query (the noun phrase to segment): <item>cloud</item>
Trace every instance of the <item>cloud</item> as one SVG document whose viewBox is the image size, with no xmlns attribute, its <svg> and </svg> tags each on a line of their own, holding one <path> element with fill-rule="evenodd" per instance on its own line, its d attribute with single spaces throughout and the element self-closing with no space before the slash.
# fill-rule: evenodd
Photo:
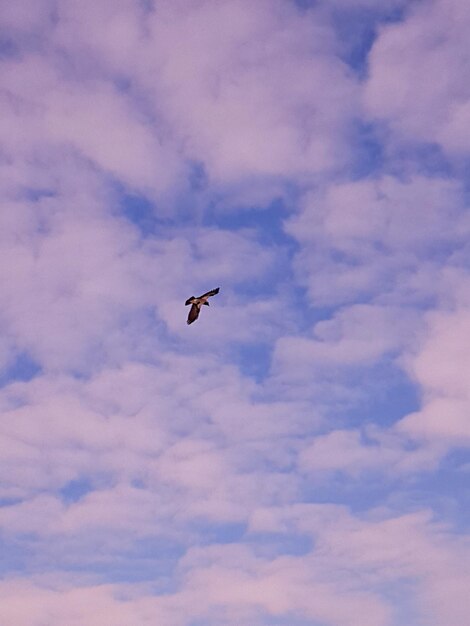
<svg viewBox="0 0 470 626">
<path fill-rule="evenodd" d="M 461 594 L 470 573 L 461 552 L 467 549 L 460 539 L 431 520 L 428 512 L 422 511 L 398 517 L 386 514 L 383 519 L 355 519 L 341 507 L 320 505 L 302 505 L 275 510 L 258 510 L 253 517 L 251 528 L 253 532 L 299 532 L 311 534 L 315 539 L 315 566 L 327 573 L 331 569 L 337 573 L 342 571 L 345 578 L 351 582 L 351 573 L 361 571 L 360 580 L 371 588 L 375 583 L 392 591 L 395 584 L 406 583 L 409 588 L 416 589 L 415 601 L 408 615 L 409 619 L 423 620 L 433 624 L 443 624 L 451 618 L 457 624 L 465 624 L 465 614 L 461 609 L 465 602 Z M 445 599 L 443 594 L 433 595 L 438 587 L 452 589 L 451 596 Z M 338 567 L 341 562 L 344 569 Z"/>
<path fill-rule="evenodd" d="M 357 100 L 357 87 L 346 67 L 330 53 L 334 44 L 334 35 L 327 24 L 306 14 L 300 14 L 293 4 L 281 3 L 274 9 L 268 2 L 250 3 L 230 0 L 218 6 L 208 2 L 160 3 L 147 13 L 134 3 L 121 3 L 117 9 L 106 2 L 97 10 L 93 5 L 79 11 L 72 3 L 65 3 L 57 31 L 57 39 L 79 57 L 95 59 L 104 72 L 132 77 L 129 94 L 147 103 L 165 134 L 185 157 L 202 163 L 212 183 L 223 185 L 245 180 L 267 179 L 265 184 L 279 184 L 272 177 L 308 177 L 310 172 L 329 171 L 348 156 L 345 140 L 351 120 L 351 104 Z"/>
<path fill-rule="evenodd" d="M 313 328 L 311 338 L 282 336 L 277 342 L 274 357 L 280 362 L 278 366 L 293 370 L 293 360 L 302 365 L 303 372 L 308 368 L 324 370 L 330 368 L 341 368 L 353 365 L 366 365 L 377 362 L 381 357 L 390 356 L 399 351 L 401 346 L 410 341 L 416 321 L 413 314 L 400 308 L 375 305 L 353 305 L 339 310 L 333 318 L 317 322 Z"/>
<path fill-rule="evenodd" d="M 469 147 L 464 130 L 469 110 L 468 100 L 469 94 L 465 77 L 468 70 L 465 58 L 465 40 L 470 14 L 465 0 L 453 0 L 449 3 L 439 0 L 432 2 L 412 4 L 401 22 L 384 26 L 381 30 L 370 53 L 369 78 L 365 92 L 365 104 L 371 115 L 389 122 L 402 142 L 413 141 L 438 144 L 451 157 L 461 157 L 467 153 Z"/>
<path fill-rule="evenodd" d="M 115 626 L 123 626 L 132 622 L 149 625 L 157 620 L 170 624 L 171 616 L 152 602 L 139 602 L 131 603 L 119 598 L 119 594 L 113 586 L 82 586 L 74 587 L 61 585 L 57 587 L 50 584 L 37 584 L 20 580 L 12 580 L 3 584 L 1 592 L 2 600 L 1 614 L 3 619 L 19 626 L 28 626 L 39 619 L 47 619 L 52 626 L 57 626 L 65 621 L 72 625 L 87 623 L 91 626 L 97 626 L 105 620 L 110 620 Z M 179 622 L 174 621 L 175 626 Z"/>
<path fill-rule="evenodd" d="M 350 3 L 182 0 L 171 2 L 53 0 L 7 7 L 2 14 L 0 57 L 0 188 L 4 201 L 0 215 L 0 457 L 1 623 L 23 626 L 153 624 L 180 626 L 286 625 L 379 626 L 414 624 L 463 626 L 468 572 L 459 478 L 466 469 L 459 452 L 468 438 L 467 343 L 469 322 L 467 193 L 459 156 L 465 153 L 464 4 L 453 0 L 447 14 L 442 3 L 359 0 Z M 186 326 L 185 299 L 214 287 L 222 288 L 194 326 Z"/>
<path fill-rule="evenodd" d="M 395 477 L 405 473 L 413 473 L 435 469 L 439 462 L 442 451 L 439 447 L 420 447 L 410 448 L 409 443 L 405 438 L 399 437 L 394 433 L 382 432 L 374 427 L 368 427 L 362 437 L 360 432 L 353 430 L 333 431 L 325 435 L 316 437 L 310 445 L 304 449 L 299 457 L 300 468 L 314 475 L 320 472 L 343 472 L 355 478 L 359 477 L 366 472 L 379 472 Z"/>
<path fill-rule="evenodd" d="M 463 245 L 468 227 L 463 190 L 458 181 L 414 175 L 405 181 L 388 175 L 376 180 L 370 179 L 329 185 L 323 192 L 315 191 L 305 197 L 303 210 L 286 223 L 287 232 L 297 238 L 303 246 L 297 257 L 296 267 L 299 278 L 307 287 L 313 303 L 326 304 L 337 304 L 360 297 L 371 297 L 377 292 L 381 293 L 385 286 L 398 294 L 405 289 L 408 300 L 419 295 L 430 287 L 426 272 L 436 271 L 435 262 L 454 252 L 454 246 Z"/>
<path fill-rule="evenodd" d="M 2 247 L 3 269 L 0 279 L 5 297 L 1 308 L 5 332 L 15 338 L 16 343 L 44 365 L 51 367 L 80 367 L 84 360 L 89 360 L 90 354 L 106 328 L 116 326 L 132 310 L 150 298 L 139 272 L 145 259 L 137 249 L 138 241 L 134 234 L 118 223 L 106 218 L 86 218 L 71 214 L 75 207 L 71 204 L 69 214 L 57 213 L 61 204 L 58 197 L 40 202 L 40 209 L 34 212 L 34 204 L 18 204 L 11 209 L 25 216 L 24 222 L 15 224 L 16 235 Z M 43 227 L 48 232 L 27 234 L 30 226 L 41 214 L 41 208 L 44 216 Z M 89 250 L 84 256 L 83 249 Z"/>
<path fill-rule="evenodd" d="M 146 585 L 92 585 L 89 581 L 71 578 L 58 582 L 56 575 L 24 581 L 20 579 L 3 580 L 1 587 L 2 600 L 1 615 L 20 624 L 30 624 L 32 616 L 53 615 L 51 623 L 84 623 L 92 609 L 94 618 L 104 613 L 118 625 L 120 618 L 146 620 L 162 619 L 166 624 L 178 626 L 198 617 L 211 624 L 247 619 L 254 624 L 264 623 L 266 619 L 301 618 L 348 626 L 364 623 L 373 625 L 398 623 L 400 612 L 394 604 L 394 595 L 407 580 L 416 591 L 416 598 L 407 611 L 408 618 L 440 624 L 450 619 L 458 626 L 465 624 L 464 595 L 468 575 L 462 555 L 465 548 L 460 539 L 432 521 L 428 512 L 423 511 L 403 516 L 384 515 L 362 519 L 351 515 L 344 507 L 307 504 L 268 509 L 259 508 L 254 513 L 250 527 L 253 538 L 262 533 L 304 533 L 315 539 L 314 546 L 305 555 L 274 557 L 253 554 L 250 544 L 191 548 L 179 564 L 179 588 L 163 595 L 151 596 Z M 439 589 L 449 589 L 450 595 L 435 592 Z M 24 602 L 17 602 L 19 593 Z"/>
<path fill-rule="evenodd" d="M 33 0 L 26 0 L 20 4 L 11 4 L 5 7 L 5 11 L 2 14 L 2 26 L 6 29 L 10 29 L 10 34 L 14 33 L 14 35 L 34 32 L 37 29 L 43 28 L 50 23 L 52 15 L 52 5 L 50 0 L 40 0 L 36 2 Z"/>
<path fill-rule="evenodd" d="M 114 176 L 130 187 L 157 194 L 176 182 L 176 178 L 182 174 L 181 165 L 169 149 L 163 150 L 155 130 L 145 116 L 137 111 L 135 105 L 124 92 L 106 81 L 95 79 L 81 80 L 61 67 L 56 56 L 46 60 L 33 53 L 19 59 L 15 57 L 3 61 L 0 68 L 4 90 L 1 104 L 2 110 L 3 149 L 9 158 L 38 159 L 40 164 L 46 158 L 58 162 L 70 153 L 92 162 L 97 167 Z"/>
<path fill-rule="evenodd" d="M 470 327 L 470 312 L 468 306 L 468 284 L 460 285 L 455 305 L 429 314 L 421 344 L 414 354 L 410 354 L 407 360 L 407 369 L 423 390 L 424 403 L 420 410 L 407 416 L 401 421 L 399 426 L 403 431 L 422 438 L 432 440 L 442 440 L 459 445 L 465 446 L 470 434 L 468 419 L 470 400 L 467 382 L 468 355 L 462 338 L 466 336 Z M 450 284 L 448 292 L 452 294 Z"/>
</svg>

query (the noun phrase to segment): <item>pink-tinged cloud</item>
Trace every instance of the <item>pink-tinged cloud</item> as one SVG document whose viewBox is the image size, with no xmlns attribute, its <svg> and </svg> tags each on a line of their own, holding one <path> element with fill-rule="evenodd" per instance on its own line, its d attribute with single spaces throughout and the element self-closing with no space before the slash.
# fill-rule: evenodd
<svg viewBox="0 0 470 626">
<path fill-rule="evenodd" d="M 465 56 L 468 11 L 465 3 L 359 0 L 306 3 L 239 0 L 82 0 L 23 0 L 1 10 L 0 83 L 0 293 L 0 537 L 2 544 L 0 626 L 191 626 L 227 626 L 305 623 L 326 626 L 466 626 L 467 550 L 457 477 L 465 470 L 458 454 L 445 456 L 468 440 L 469 227 L 465 182 L 454 158 L 469 148 L 465 127 L 468 114 Z M 191 327 L 186 326 L 185 299 L 220 285 L 221 291 Z M 416 144 L 430 141 L 443 149 L 431 152 Z"/>
<path fill-rule="evenodd" d="M 176 177 L 183 174 L 176 156 L 171 157 L 171 150 L 163 149 L 158 135 L 148 119 L 137 111 L 135 105 L 124 92 L 117 89 L 106 80 L 81 80 L 65 74 L 56 58 L 45 59 L 32 54 L 20 59 L 3 60 L 0 66 L 0 73 L 4 90 L 1 102 L 3 147 L 10 159 L 18 156 L 31 160 L 39 158 L 39 163 L 48 157 L 59 161 L 70 152 L 90 161 L 105 172 L 114 176 L 127 186 L 151 194 L 160 193 L 176 182 Z"/>
<path fill-rule="evenodd" d="M 153 112 L 162 132 L 184 157 L 202 162 L 211 181 L 224 185 L 239 182 L 250 185 L 250 179 L 280 177 L 310 178 L 312 172 L 328 171 L 350 159 L 346 140 L 358 94 L 357 84 L 347 67 L 333 55 L 335 43 L 331 27 L 318 16 L 300 13 L 292 2 L 279 3 L 276 7 L 263 0 L 255 4 L 238 0 L 220 2 L 159 2 L 146 14 L 137 3 L 122 2 L 116 7 L 111 3 L 87 3 L 85 7 L 63 2 L 58 26 L 54 33 L 55 40 L 102 73 L 132 78 L 128 92 Z"/>
<path fill-rule="evenodd" d="M 468 544 L 463 538 L 456 536 L 441 524 L 433 522 L 428 510 L 397 517 L 386 510 L 378 510 L 366 519 L 353 518 L 343 507 L 304 504 L 277 509 L 261 509 L 255 512 L 250 527 L 253 532 L 291 532 L 295 530 L 312 536 L 315 541 L 314 562 L 319 571 L 328 572 L 332 567 L 339 577 L 353 585 L 355 580 L 371 589 L 377 583 L 383 588 L 393 589 L 394 583 L 403 583 L 415 592 L 408 619 L 440 626 L 449 623 L 464 626 L 466 622 L 466 610 L 467 602 L 465 588 L 470 579 L 470 570 L 468 566 Z M 387 623 L 403 623 L 398 614 Z M 446 598 L 443 591 L 447 589 L 451 593 Z"/>
<path fill-rule="evenodd" d="M 406 438 L 397 436 L 394 432 L 382 432 L 370 427 L 366 432 L 366 436 L 362 437 L 360 432 L 353 430 L 345 431 L 337 430 L 315 438 L 299 455 L 300 469 L 306 472 L 310 475 L 321 479 L 321 472 L 343 472 L 348 475 L 357 478 L 367 472 L 380 472 L 392 476 L 436 469 L 443 451 L 439 446 L 432 446 L 420 447 L 410 450 Z"/>
<path fill-rule="evenodd" d="M 417 591 L 407 613 L 407 619 L 440 626 L 451 622 L 454 626 L 464 626 L 466 622 L 466 589 L 469 573 L 465 558 L 466 548 L 462 541 L 431 520 L 427 511 L 399 517 L 379 511 L 365 519 L 352 516 L 344 507 L 306 504 L 266 509 L 259 508 L 254 512 L 250 526 L 250 532 L 300 532 L 314 537 L 313 551 L 301 556 L 266 557 L 254 554 L 248 546 L 229 545 L 191 548 L 180 562 L 178 589 L 161 595 L 152 595 L 147 585 L 98 585 L 85 578 L 67 576 L 61 580 L 57 573 L 25 581 L 20 578 L 5 580 L 0 584 L 0 615 L 5 622 L 28 626 L 46 618 L 51 626 L 62 624 L 100 624 L 107 618 L 112 624 L 139 623 L 160 623 L 170 626 L 185 626 L 196 618 L 209 624 L 246 622 L 256 626 L 270 619 L 295 618 L 342 626 L 391 626 L 402 622 L 403 617 L 395 602 L 394 586 L 405 582 Z"/>
<path fill-rule="evenodd" d="M 383 357 L 396 353 L 412 339 L 417 321 L 415 314 L 399 307 L 372 305 L 352 305 L 339 310 L 331 319 L 319 322 L 312 328 L 311 337 L 295 337 L 283 336 L 277 341 L 274 356 L 274 364 L 281 376 L 285 373 L 288 377 L 295 377 L 297 372 L 300 376 L 304 373 L 371 364 Z"/>
<path fill-rule="evenodd" d="M 470 311 L 468 304 L 468 282 L 464 290 L 460 287 L 456 307 L 450 301 L 443 310 L 434 312 L 428 316 L 427 323 L 421 345 L 417 351 L 407 359 L 407 366 L 410 373 L 423 390 L 423 406 L 418 412 L 408 415 L 400 422 L 399 427 L 405 432 L 424 439 L 453 442 L 457 445 L 467 445 L 470 437 L 470 422 L 469 417 L 470 405 L 469 378 L 470 358 L 465 339 L 470 331 Z M 448 284 L 450 296 L 448 300 L 452 300 L 451 286 Z"/>
<path fill-rule="evenodd" d="M 465 209 L 465 200 L 462 186 L 454 180 L 413 175 L 405 181 L 393 176 L 329 185 L 322 191 L 316 190 L 305 196 L 303 209 L 286 223 L 286 230 L 302 244 L 296 263 L 298 278 L 306 285 L 313 304 L 337 304 L 369 294 L 380 293 L 386 283 L 398 301 L 405 299 L 410 302 L 436 290 L 436 281 L 428 273 L 437 271 L 431 258 L 434 249 L 464 245 L 470 225 Z"/>
<path fill-rule="evenodd" d="M 411 3 L 402 21 L 382 28 L 370 53 L 369 76 L 364 94 L 366 108 L 371 115 L 390 123 L 391 127 L 398 132 L 399 139 L 404 142 L 438 143 L 449 156 L 466 156 L 470 147 L 466 130 L 469 118 L 469 108 L 468 65 L 466 59 L 467 33 L 470 22 L 469 4 L 464 0 L 435 0 L 422 3 Z"/>
</svg>

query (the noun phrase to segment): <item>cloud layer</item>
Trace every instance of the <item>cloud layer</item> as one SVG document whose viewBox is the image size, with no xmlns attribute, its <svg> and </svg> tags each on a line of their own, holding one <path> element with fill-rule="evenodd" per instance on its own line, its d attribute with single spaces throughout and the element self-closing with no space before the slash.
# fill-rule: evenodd
<svg viewBox="0 0 470 626">
<path fill-rule="evenodd" d="M 61 625 L 267 626 L 465 626 L 470 577 L 463 486 L 468 475 L 470 286 L 468 270 L 467 114 L 469 107 L 466 28 L 470 14 L 465 0 L 316 2 L 248 0 L 111 1 L 25 0 L 5 6 L 0 22 L 0 181 L 3 203 L 0 215 L 0 539 L 2 550 L 0 622 L 17 626 Z M 184 300 L 219 285 L 222 289 L 194 326 L 186 327 Z"/>
</svg>

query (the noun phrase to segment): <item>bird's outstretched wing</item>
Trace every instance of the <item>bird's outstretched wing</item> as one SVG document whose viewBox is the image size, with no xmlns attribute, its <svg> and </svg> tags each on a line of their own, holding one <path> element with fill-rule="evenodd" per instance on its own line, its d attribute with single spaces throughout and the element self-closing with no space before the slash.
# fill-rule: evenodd
<svg viewBox="0 0 470 626">
<path fill-rule="evenodd" d="M 199 308 L 196 304 L 192 304 L 191 308 L 188 315 L 187 323 L 188 325 L 192 323 L 198 318 L 199 314 Z"/>
<path fill-rule="evenodd" d="M 210 297 L 218 294 L 220 289 L 221 288 L 216 288 L 200 296 L 200 298 Z"/>
</svg>

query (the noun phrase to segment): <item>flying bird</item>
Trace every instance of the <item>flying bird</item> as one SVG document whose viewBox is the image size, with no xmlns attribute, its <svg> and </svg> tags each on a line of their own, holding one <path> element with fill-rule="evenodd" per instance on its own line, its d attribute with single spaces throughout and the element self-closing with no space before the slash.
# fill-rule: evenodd
<svg viewBox="0 0 470 626">
<path fill-rule="evenodd" d="M 202 304 L 209 306 L 208 298 L 215 295 L 219 293 L 219 288 L 216 288 L 198 297 L 191 296 L 185 303 L 186 306 L 190 304 L 192 305 L 188 316 L 187 323 L 188 325 L 194 322 L 198 318 Z"/>
</svg>

